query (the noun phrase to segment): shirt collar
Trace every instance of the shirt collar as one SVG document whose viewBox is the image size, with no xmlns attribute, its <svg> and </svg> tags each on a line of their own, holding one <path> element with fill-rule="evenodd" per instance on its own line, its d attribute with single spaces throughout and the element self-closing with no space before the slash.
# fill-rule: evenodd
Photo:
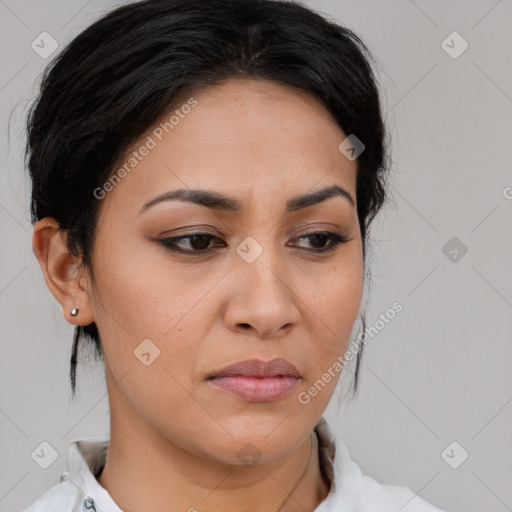
<svg viewBox="0 0 512 512">
<path fill-rule="evenodd" d="M 322 415 L 315 428 L 318 435 L 320 448 L 319 450 L 322 470 L 330 482 L 330 489 L 328 495 L 313 512 L 350 512 L 358 509 L 359 503 L 359 497 L 363 476 L 359 465 L 351 460 L 348 450 L 341 438 L 335 434 Z"/>
<path fill-rule="evenodd" d="M 91 438 L 75 441 L 70 444 L 68 455 L 69 471 L 69 475 L 68 479 L 80 489 L 85 496 L 82 497 L 82 506 L 80 510 L 84 512 L 122 512 L 106 489 L 101 486 L 97 480 L 95 475 L 102 469 L 105 463 L 109 442 L 109 437 L 93 437 Z"/>
<path fill-rule="evenodd" d="M 327 512 L 334 510 L 341 512 L 353 510 L 357 502 L 357 490 L 361 482 L 362 475 L 359 466 L 351 460 L 347 448 L 340 438 L 334 433 L 322 415 L 315 428 L 319 443 L 320 464 L 323 473 L 330 483 L 330 489 L 328 495 L 314 512 Z M 86 512 L 122 512 L 106 489 L 100 485 L 96 477 L 104 466 L 109 445 L 109 437 L 94 437 L 71 442 L 68 453 L 69 473 L 69 480 L 79 489 L 83 492 L 81 511 Z"/>
</svg>

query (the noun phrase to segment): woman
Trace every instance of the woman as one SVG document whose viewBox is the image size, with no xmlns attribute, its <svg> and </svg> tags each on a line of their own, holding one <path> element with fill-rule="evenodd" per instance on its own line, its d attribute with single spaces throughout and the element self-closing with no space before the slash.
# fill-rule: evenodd
<svg viewBox="0 0 512 512">
<path fill-rule="evenodd" d="M 45 72 L 40 95 L 29 114 L 27 154 L 32 184 L 33 247 L 47 284 L 69 322 L 76 325 L 70 376 L 73 393 L 79 343 L 92 343 L 104 361 L 111 416 L 110 438 L 74 441 L 69 449 L 69 472 L 25 511 L 252 511 L 256 512 L 329 511 L 441 511 L 402 486 L 382 485 L 364 475 L 322 416 L 345 364 L 355 357 L 354 392 L 364 343 L 349 341 L 362 298 L 370 224 L 384 202 L 387 156 L 379 96 L 366 47 L 354 33 L 293 2 L 262 0 L 148 0 L 115 8 L 76 37 Z"/>
</svg>

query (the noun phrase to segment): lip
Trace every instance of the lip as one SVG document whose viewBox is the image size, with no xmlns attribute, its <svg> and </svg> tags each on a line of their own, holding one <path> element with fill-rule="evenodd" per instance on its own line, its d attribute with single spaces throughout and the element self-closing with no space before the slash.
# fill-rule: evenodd
<svg viewBox="0 0 512 512">
<path fill-rule="evenodd" d="M 254 359 L 242 361 L 224 368 L 211 375 L 208 380 L 213 386 L 236 395 L 248 401 L 255 402 L 268 402 L 278 400 L 291 393 L 301 379 L 301 373 L 294 365 L 281 358 L 276 358 L 269 361 Z"/>
<path fill-rule="evenodd" d="M 301 373 L 293 364 L 282 358 L 275 358 L 267 361 L 256 359 L 251 359 L 238 362 L 226 367 L 211 374 L 209 378 L 227 377 L 236 376 L 259 377 L 290 377 L 301 378 Z"/>
</svg>

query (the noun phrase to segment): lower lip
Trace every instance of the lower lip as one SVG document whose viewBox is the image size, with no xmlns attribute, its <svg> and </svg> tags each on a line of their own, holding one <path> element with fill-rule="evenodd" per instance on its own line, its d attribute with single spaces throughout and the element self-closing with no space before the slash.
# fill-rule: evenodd
<svg viewBox="0 0 512 512">
<path fill-rule="evenodd" d="M 211 380 L 212 384 L 217 387 L 232 393 L 252 402 L 267 402 L 279 400 L 290 393 L 299 381 L 300 379 L 293 377 L 263 377 L 237 376 L 226 376 L 224 377 L 217 377 Z"/>
</svg>

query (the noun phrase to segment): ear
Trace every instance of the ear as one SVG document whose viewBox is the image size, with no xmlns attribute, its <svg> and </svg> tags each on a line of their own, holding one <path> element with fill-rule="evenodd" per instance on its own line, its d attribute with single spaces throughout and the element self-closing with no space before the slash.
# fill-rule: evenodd
<svg viewBox="0 0 512 512">
<path fill-rule="evenodd" d="M 80 269 L 80 259 L 69 253 L 66 244 L 67 234 L 59 229 L 59 225 L 57 221 L 49 216 L 38 221 L 34 226 L 32 245 L 33 251 L 39 262 L 48 288 L 63 308 L 63 315 L 69 323 L 79 325 L 88 325 L 94 321 L 94 316 L 90 306 L 89 295 L 88 291 L 91 287 L 89 274 L 85 270 L 85 277 L 82 276 L 84 269 Z M 79 309 L 78 315 L 71 317 L 71 311 L 74 307 Z"/>
</svg>

